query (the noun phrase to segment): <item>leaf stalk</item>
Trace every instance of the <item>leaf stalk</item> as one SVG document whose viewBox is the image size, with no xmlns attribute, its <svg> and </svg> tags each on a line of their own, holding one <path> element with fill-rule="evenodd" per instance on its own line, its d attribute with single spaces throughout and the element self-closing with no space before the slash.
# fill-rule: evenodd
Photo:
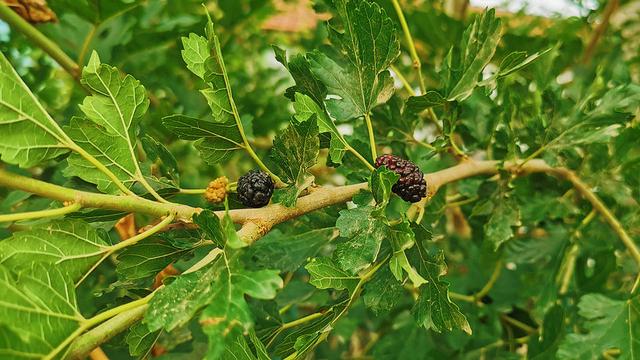
<svg viewBox="0 0 640 360">
<path fill-rule="evenodd" d="M 426 92 L 426 87 L 424 79 L 422 75 L 421 66 L 421 62 L 416 50 L 413 38 L 402 10 L 401 6 L 397 0 L 392 0 L 392 3 L 397 15 L 408 47 L 409 53 L 413 63 L 413 65 L 416 70 L 419 82 L 420 89 L 423 94 Z"/>
<path fill-rule="evenodd" d="M 12 214 L 0 215 L 0 223 L 6 222 L 10 222 L 26 220 L 61 216 L 75 212 L 81 209 L 82 205 L 75 203 L 70 205 L 58 208 L 27 212 L 18 213 Z"/>
<path fill-rule="evenodd" d="M 366 124 L 368 131 L 369 140 L 373 163 L 377 158 L 377 152 L 375 138 L 373 130 L 372 121 L 369 113 L 366 113 L 364 116 Z"/>
</svg>

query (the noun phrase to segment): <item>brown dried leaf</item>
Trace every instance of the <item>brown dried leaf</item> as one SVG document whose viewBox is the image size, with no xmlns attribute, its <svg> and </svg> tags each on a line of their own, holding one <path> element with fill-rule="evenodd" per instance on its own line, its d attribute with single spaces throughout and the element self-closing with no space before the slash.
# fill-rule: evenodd
<svg viewBox="0 0 640 360">
<path fill-rule="evenodd" d="M 23 18 L 31 23 L 38 23 L 57 22 L 56 14 L 49 8 L 45 0 L 5 0 L 5 3 Z"/>
</svg>

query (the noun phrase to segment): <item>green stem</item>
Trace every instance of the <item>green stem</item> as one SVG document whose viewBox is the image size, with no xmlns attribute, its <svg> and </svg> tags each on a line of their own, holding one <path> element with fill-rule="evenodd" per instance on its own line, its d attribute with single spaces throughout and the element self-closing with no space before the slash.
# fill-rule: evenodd
<svg viewBox="0 0 640 360">
<path fill-rule="evenodd" d="M 277 187 L 282 187 L 286 186 L 282 180 L 269 169 L 267 167 L 257 155 L 253 149 L 246 136 L 242 122 L 233 97 L 232 91 L 230 87 L 230 83 L 225 66 L 223 60 L 221 63 L 222 68 L 222 72 L 224 79 L 228 97 L 236 124 L 242 139 L 245 146 L 245 149 L 248 153 L 254 160 L 259 167 L 265 172 L 270 175 L 275 182 Z"/>
<path fill-rule="evenodd" d="M 432 151 L 436 151 L 438 149 L 432 145 L 428 143 L 418 140 L 413 137 L 411 137 L 407 139 L 408 141 L 423 147 L 427 149 Z"/>
<path fill-rule="evenodd" d="M 449 208 L 452 207 L 457 207 L 462 206 L 476 201 L 480 198 L 478 196 L 475 196 L 462 200 L 445 204 L 445 207 Z"/>
<path fill-rule="evenodd" d="M 473 303 L 475 302 L 475 300 L 474 296 L 470 296 L 461 294 L 454 292 L 449 292 L 449 296 L 451 299 L 463 301 Z"/>
<path fill-rule="evenodd" d="M 366 113 L 364 116 L 366 124 L 368 130 L 369 140 L 371 150 L 372 158 L 374 162 L 377 158 L 377 152 L 375 139 L 373 129 L 371 118 L 369 113 Z"/>
<path fill-rule="evenodd" d="M 160 203 L 142 198 L 133 196 L 121 196 L 101 194 L 82 191 L 67 188 L 42 181 L 8 172 L 0 169 L 0 186 L 5 186 L 11 188 L 18 189 L 52 199 L 62 201 L 71 201 L 80 205 L 86 208 L 99 208 L 117 210 L 128 212 L 136 212 L 143 213 L 160 217 L 173 213 L 177 214 L 178 218 L 189 220 L 198 209 L 185 205 L 166 203 Z"/>
<path fill-rule="evenodd" d="M 359 296 L 361 292 L 362 288 L 373 276 L 380 268 L 384 264 L 389 260 L 390 256 L 388 256 L 376 264 L 372 265 L 364 274 L 360 276 L 360 279 L 353 291 L 350 297 L 348 302 L 343 310 L 332 320 L 331 325 L 334 325 L 349 309 L 353 303 Z"/>
<path fill-rule="evenodd" d="M 516 319 L 510 317 L 506 315 L 501 315 L 501 318 L 506 322 L 524 331 L 529 335 L 537 332 L 537 329 L 526 324 Z"/>
<path fill-rule="evenodd" d="M 90 352 L 101 344 L 106 342 L 124 330 L 129 328 L 143 317 L 148 305 L 143 305 L 138 307 L 122 312 L 78 337 L 72 342 L 66 355 L 64 360 L 85 360 Z"/>
<path fill-rule="evenodd" d="M 347 312 L 350 308 L 353 303 L 359 296 L 361 292 L 362 288 L 373 276 L 390 258 L 389 255 L 382 260 L 377 263 L 370 266 L 365 273 L 361 275 L 359 281 L 351 293 L 350 297 L 344 309 L 331 321 L 330 325 L 334 327 L 335 323 L 343 317 Z M 329 331 L 322 333 L 312 346 L 314 348 L 322 342 L 328 338 Z M 285 360 L 290 360 L 298 358 L 298 352 L 296 351 L 290 355 L 285 358 Z M 317 317 L 322 316 L 322 314 L 319 315 L 311 314 Z"/>
<path fill-rule="evenodd" d="M 420 89 L 423 94 L 426 92 L 426 88 L 423 76 L 421 70 L 421 62 L 417 53 L 414 42 L 407 23 L 398 0 L 391 0 L 401 25 L 412 61 L 413 61 L 413 65 L 416 70 L 418 77 Z"/>
<path fill-rule="evenodd" d="M 638 274 L 637 275 L 635 281 L 630 292 L 630 295 L 633 296 L 634 296 L 636 292 L 640 285 L 640 273 Z"/>
<path fill-rule="evenodd" d="M 408 91 L 410 95 L 415 96 L 416 94 L 415 92 L 406 78 L 395 65 L 391 65 L 391 68 L 403 85 L 404 88 Z"/>
<path fill-rule="evenodd" d="M 498 279 L 502 269 L 502 260 L 498 260 L 495 265 L 494 269 L 489 279 L 483 288 L 473 296 L 475 301 L 479 301 L 485 296 L 486 296 L 493 287 Z"/>
<path fill-rule="evenodd" d="M 83 64 L 90 45 L 97 31 L 98 26 L 96 24 L 92 24 L 89 32 L 86 36 L 83 42 L 80 52 L 78 56 L 77 64 Z"/>
<path fill-rule="evenodd" d="M 573 244 L 569 249 L 565 258 L 564 263 L 560 287 L 558 292 L 560 295 L 564 295 L 568 292 L 569 286 L 575 270 L 575 265 L 578 253 L 579 253 L 579 248 L 578 244 Z M 594 210 L 591 212 L 595 214 Z"/>
<path fill-rule="evenodd" d="M 136 300 L 101 313 L 89 319 L 87 319 L 81 322 L 79 327 L 47 355 L 43 357 L 43 360 L 49 360 L 53 359 L 73 341 L 87 330 L 119 314 L 124 312 L 146 304 L 149 302 L 155 293 L 155 292 L 139 300 Z"/>
<path fill-rule="evenodd" d="M 76 288 L 105 260 L 115 252 L 124 248 L 134 245 L 140 241 L 149 237 L 160 231 L 172 221 L 176 215 L 170 214 L 158 224 L 147 230 L 137 235 L 119 243 L 106 247 L 90 256 L 102 254 L 101 258 L 93 264 L 93 266 L 87 271 L 84 274 L 76 283 Z M 88 255 L 82 255 L 82 257 L 86 257 Z"/>
<path fill-rule="evenodd" d="M 560 296 L 568 293 L 569 286 L 575 270 L 575 264 L 579 249 L 579 245 L 576 241 L 570 248 L 566 256 L 562 269 L 563 269 L 559 291 Z M 594 219 L 597 214 L 596 210 L 592 209 L 588 215 L 582 220 L 571 236 L 571 239 L 578 239 L 581 235 L 581 231 Z"/>
<path fill-rule="evenodd" d="M 59 46 L 43 34 L 28 22 L 21 17 L 7 6 L 5 2 L 0 2 L 0 18 L 9 24 L 13 28 L 21 33 L 32 41 L 50 56 L 71 75 L 78 80 L 80 73 L 80 67 L 65 53 L 61 50 Z"/>
<path fill-rule="evenodd" d="M 492 273 L 489 279 L 482 289 L 476 293 L 472 295 L 465 295 L 453 292 L 449 292 L 450 298 L 467 302 L 474 303 L 479 305 L 483 304 L 479 301 L 486 295 L 487 295 L 492 288 L 495 284 L 501 272 L 502 266 L 502 261 L 498 260 Z"/>
<path fill-rule="evenodd" d="M 89 329 L 85 327 L 81 326 L 73 332 L 55 348 L 48 354 L 41 359 L 43 360 L 49 360 L 53 359 L 63 350 L 76 338 Z"/>
<path fill-rule="evenodd" d="M 356 150 L 348 144 L 344 142 L 346 149 L 359 159 L 370 171 L 375 171 L 375 167 L 368 161 Z"/>
<path fill-rule="evenodd" d="M 562 168 L 555 168 L 555 170 L 550 172 L 554 172 L 572 183 L 578 192 L 591 203 L 594 208 L 604 219 L 610 226 L 630 252 L 636 263 L 640 266 L 640 250 L 631 237 L 625 230 L 622 225 L 611 211 L 593 191 L 576 175 L 572 171 Z"/>
<path fill-rule="evenodd" d="M 237 190 L 237 181 L 233 182 L 231 182 L 227 184 L 226 188 L 227 192 L 236 192 Z"/>
<path fill-rule="evenodd" d="M 546 149 L 545 145 L 543 145 L 535 151 L 521 162 L 519 166 L 520 167 L 524 166 L 527 162 L 533 159 L 538 157 L 541 153 L 543 153 Z"/>
<path fill-rule="evenodd" d="M 120 242 L 114 245 L 109 249 L 109 253 L 112 253 L 124 248 L 134 245 L 140 241 L 149 237 L 155 234 L 163 229 L 172 222 L 175 218 L 175 214 L 171 213 L 164 218 L 161 222 L 155 225 L 149 229 L 126 240 Z"/>
<path fill-rule="evenodd" d="M 453 150 L 455 154 L 461 157 L 466 157 L 466 154 L 460 149 L 456 143 L 455 138 L 455 132 L 454 134 L 453 132 L 449 134 L 449 138 L 452 150 Z"/>
<path fill-rule="evenodd" d="M 14 214 L 0 215 L 0 223 L 5 222 L 11 222 L 32 219 L 36 219 L 50 217 L 55 217 L 64 215 L 75 212 L 81 209 L 81 205 L 75 203 L 70 205 L 59 208 L 36 211 L 19 213 Z"/>
<path fill-rule="evenodd" d="M 431 106 L 427 111 L 430 118 L 437 128 L 440 133 L 442 133 L 443 129 L 435 112 Z"/>
<path fill-rule="evenodd" d="M 314 313 L 298 319 L 285 323 L 281 326 L 281 330 L 286 330 L 305 323 L 306 323 L 321 317 L 325 314 L 317 312 L 319 313 Z"/>
<path fill-rule="evenodd" d="M 95 316 L 84 321 L 82 325 L 86 328 L 91 328 L 121 313 L 143 305 L 147 304 L 152 298 L 155 294 L 155 291 L 145 297 L 116 307 L 105 311 L 100 313 Z"/>
<path fill-rule="evenodd" d="M 204 189 L 180 189 L 179 192 L 180 194 L 191 195 L 198 195 L 203 194 L 205 193 L 207 189 L 206 188 Z"/>
</svg>

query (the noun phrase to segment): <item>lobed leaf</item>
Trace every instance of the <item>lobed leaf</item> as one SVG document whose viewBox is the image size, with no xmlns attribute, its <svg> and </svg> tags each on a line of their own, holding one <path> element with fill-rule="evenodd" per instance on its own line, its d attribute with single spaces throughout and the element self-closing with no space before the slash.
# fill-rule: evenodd
<svg viewBox="0 0 640 360">
<path fill-rule="evenodd" d="M 313 176 L 308 173 L 309 168 L 315 165 L 319 152 L 319 147 L 318 128 L 315 116 L 305 121 L 299 123 L 293 122 L 280 134 L 274 139 L 274 145 L 271 151 L 271 156 L 276 165 L 275 170 L 277 175 L 287 183 L 292 190 L 290 195 L 283 199 L 282 203 L 286 206 L 290 207 L 294 206 L 300 193 L 312 183 Z"/>
<path fill-rule="evenodd" d="M 340 216 L 336 222 L 336 226 L 340 231 L 340 236 L 345 238 L 337 244 L 334 254 L 334 259 L 341 269 L 349 273 L 354 274 L 362 270 L 375 261 L 379 252 L 383 240 L 390 235 L 390 231 L 383 218 L 376 214 L 377 209 L 369 206 L 354 208 L 340 211 Z"/>
<path fill-rule="evenodd" d="M 620 351 L 617 359 L 635 359 L 640 352 L 640 302 L 637 296 L 624 300 L 615 300 L 600 294 L 588 294 L 581 297 L 578 307 L 580 316 L 586 320 L 584 326 L 587 332 L 569 334 L 560 345 L 557 353 L 558 359 L 572 359 L 599 358 L 605 351 L 615 349 Z"/>
<path fill-rule="evenodd" d="M 516 201 L 511 197 L 507 197 L 499 196 L 494 202 L 494 206 L 488 221 L 484 224 L 485 238 L 492 245 L 494 250 L 497 250 L 502 244 L 511 239 L 515 235 L 512 228 L 520 223 L 520 212 Z"/>
<path fill-rule="evenodd" d="M 163 125 L 172 132 L 179 138 L 186 140 L 195 140 L 195 146 L 200 152 L 207 163 L 214 164 L 222 162 L 230 158 L 235 150 L 246 149 L 241 136 L 235 123 L 216 123 L 197 119 L 181 115 L 173 115 L 163 118 Z"/>
<path fill-rule="evenodd" d="M 318 131 L 321 133 L 329 133 L 331 137 L 330 141 L 329 152 L 332 162 L 339 164 L 342 162 L 342 158 L 349 145 L 340 133 L 332 119 L 328 115 L 324 109 L 308 96 L 301 93 L 295 93 L 294 97 L 295 101 L 293 105 L 295 112 L 294 118 L 301 122 L 306 121 L 314 117 L 317 119 Z"/>
<path fill-rule="evenodd" d="M 372 279 L 372 280 L 365 284 L 363 298 L 365 305 L 378 315 L 382 315 L 387 313 L 400 303 L 403 298 L 405 291 L 401 284 L 393 275 L 388 268 L 385 267 L 379 270 Z"/>
<path fill-rule="evenodd" d="M 344 27 L 343 33 L 330 29 L 331 42 L 341 51 L 341 56 L 329 55 L 317 51 L 308 54 L 312 73 L 325 84 L 329 95 L 338 96 L 325 101 L 329 113 L 340 122 L 367 115 L 374 106 L 389 99 L 393 91 L 393 82 L 387 69 L 399 54 L 399 44 L 393 22 L 378 4 L 365 1 L 340 0 L 335 3 Z"/>
<path fill-rule="evenodd" d="M 117 68 L 102 63 L 97 53 L 93 52 L 87 66 L 83 69 L 81 81 L 90 89 L 92 95 L 86 97 L 80 107 L 86 118 L 74 118 L 66 130 L 79 147 L 96 159 L 116 176 L 127 188 L 138 182 L 146 182 L 139 165 L 136 153 L 137 139 L 139 124 L 149 105 L 145 89 L 138 81 L 128 74 L 123 78 Z M 63 173 L 67 176 L 76 176 L 88 182 L 96 184 L 101 191 L 115 193 L 119 191 L 111 178 L 79 153 L 73 153 L 68 160 L 68 166 Z"/>
<path fill-rule="evenodd" d="M 359 281 L 359 277 L 351 275 L 341 269 L 328 257 L 313 258 L 305 267 L 311 276 L 309 283 L 320 289 L 334 288 L 339 290 L 344 289 L 351 291 Z"/>
<path fill-rule="evenodd" d="M 491 61 L 501 37 L 501 25 L 500 20 L 495 17 L 495 10 L 491 9 L 484 12 L 475 18 L 472 24 L 465 30 L 458 49 L 452 48 L 445 59 L 444 73 L 446 88 L 446 96 L 447 101 L 462 101 L 469 97 L 474 88 L 478 85 L 478 78 L 485 66 Z"/>
<path fill-rule="evenodd" d="M 413 315 L 420 326 L 439 332 L 452 330 L 457 327 L 470 335 L 472 331 L 466 318 L 460 311 L 457 305 L 451 301 L 449 295 L 448 284 L 440 279 L 445 273 L 447 269 L 444 258 L 444 254 L 441 250 L 433 254 L 429 253 L 422 243 L 423 239 L 418 238 L 416 242 L 419 257 L 421 261 L 419 268 L 420 274 L 427 280 L 426 284 L 420 287 L 420 295 L 412 310 Z M 416 231 L 418 237 L 424 236 L 425 231 L 419 228 Z"/>
<path fill-rule="evenodd" d="M 289 72 L 297 85 L 287 89 L 285 94 L 293 100 L 298 101 L 295 95 L 300 94 L 316 103 L 321 109 L 324 116 L 328 118 L 324 104 L 327 93 L 326 86 L 312 73 L 310 61 L 300 54 L 287 59 L 286 51 L 276 46 L 273 46 L 276 60 L 282 64 Z"/>
</svg>

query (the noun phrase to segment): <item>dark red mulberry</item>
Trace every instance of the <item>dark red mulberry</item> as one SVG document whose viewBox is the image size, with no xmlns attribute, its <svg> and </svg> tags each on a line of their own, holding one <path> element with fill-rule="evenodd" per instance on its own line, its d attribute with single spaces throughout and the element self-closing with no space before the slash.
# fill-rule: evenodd
<svg viewBox="0 0 640 360">
<path fill-rule="evenodd" d="M 405 201 L 414 203 L 419 201 L 426 196 L 427 185 L 422 172 L 415 164 L 408 160 L 403 159 L 394 155 L 386 154 L 378 157 L 375 162 L 375 167 L 377 168 L 383 165 L 400 176 L 399 180 L 392 186 L 392 191 L 402 198 Z"/>
<path fill-rule="evenodd" d="M 241 202 L 246 206 L 255 208 L 262 207 L 268 204 L 274 191 L 274 183 L 270 176 L 264 172 L 256 170 L 251 170 L 250 172 L 240 177 L 237 183 L 237 193 Z"/>
</svg>

